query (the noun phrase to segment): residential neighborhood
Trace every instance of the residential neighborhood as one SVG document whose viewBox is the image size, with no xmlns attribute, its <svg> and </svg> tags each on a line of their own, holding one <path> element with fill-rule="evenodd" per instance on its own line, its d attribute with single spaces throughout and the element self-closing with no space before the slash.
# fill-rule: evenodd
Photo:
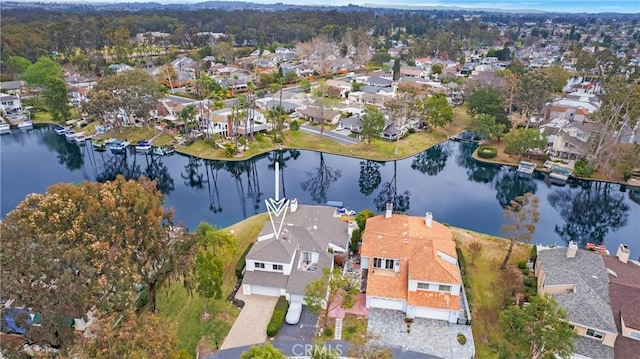
<svg viewBox="0 0 640 359">
<path fill-rule="evenodd" d="M 3 14 L 0 63 L 1 231 L 0 357 L 225 359 L 280 358 L 417 358 L 434 359 L 511 358 L 634 359 L 640 355 L 640 179 L 640 8 L 605 8 L 596 3 L 567 11 L 556 5 L 474 4 L 469 7 L 352 4 L 340 5 L 231 2 L 205 2 L 188 4 L 6 1 L 0 4 Z"/>
</svg>

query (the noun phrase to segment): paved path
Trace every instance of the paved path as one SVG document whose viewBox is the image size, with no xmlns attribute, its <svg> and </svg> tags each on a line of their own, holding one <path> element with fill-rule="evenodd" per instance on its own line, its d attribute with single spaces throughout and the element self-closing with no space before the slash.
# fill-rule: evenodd
<svg viewBox="0 0 640 359">
<path fill-rule="evenodd" d="M 347 135 L 345 135 L 326 129 L 325 130 L 322 135 L 322 137 L 333 140 L 339 143 L 347 145 L 352 145 L 360 143 L 361 141 L 357 139 L 351 137 Z M 317 135 L 319 136 L 321 132 L 319 128 L 314 126 L 306 125 L 301 125 L 300 130 L 306 133 Z"/>
<path fill-rule="evenodd" d="M 242 296 L 241 289 L 235 297 L 242 300 L 246 303 L 245 304 L 229 333 L 225 339 L 220 349 L 227 349 L 246 346 L 258 343 L 263 343 L 266 339 L 266 329 L 274 310 L 278 297 L 272 297 L 256 295 L 246 296 Z"/>
</svg>

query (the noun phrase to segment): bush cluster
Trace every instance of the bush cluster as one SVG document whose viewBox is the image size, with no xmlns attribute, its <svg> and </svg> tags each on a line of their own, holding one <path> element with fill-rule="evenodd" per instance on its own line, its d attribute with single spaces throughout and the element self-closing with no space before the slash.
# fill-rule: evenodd
<svg viewBox="0 0 640 359">
<path fill-rule="evenodd" d="M 472 293 L 471 286 L 470 282 L 468 278 L 466 261 L 461 249 L 456 245 L 456 250 L 459 264 L 461 271 L 463 283 L 468 301 L 471 306 L 472 300 Z"/>
<path fill-rule="evenodd" d="M 478 149 L 478 155 L 479 157 L 488 159 L 493 158 L 497 155 L 497 148 L 490 146 L 480 146 Z"/>
<path fill-rule="evenodd" d="M 239 259 L 236 265 L 235 272 L 236 276 L 239 280 L 243 278 L 243 273 L 246 263 L 246 257 L 248 254 L 254 243 L 250 243 L 246 250 L 244 252 Z"/>
<path fill-rule="evenodd" d="M 269 323 L 267 327 L 267 337 L 273 337 L 278 334 L 283 322 L 286 315 L 287 307 L 288 307 L 288 303 L 285 297 L 281 296 L 276 304 L 273 314 Z"/>
</svg>

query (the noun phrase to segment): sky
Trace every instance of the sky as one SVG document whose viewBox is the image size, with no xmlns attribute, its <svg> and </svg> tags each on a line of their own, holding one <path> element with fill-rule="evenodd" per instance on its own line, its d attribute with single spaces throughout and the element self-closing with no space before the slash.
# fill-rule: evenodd
<svg viewBox="0 0 640 359">
<path fill-rule="evenodd" d="M 241 1 L 265 4 L 278 3 L 302 5 L 313 5 L 342 6 L 351 4 L 365 6 L 395 7 L 404 6 L 427 7 L 454 7 L 471 10 L 478 9 L 485 10 L 489 9 L 506 10 L 532 10 L 552 12 L 585 13 L 615 12 L 622 13 L 640 13 L 640 0 L 508 0 L 395 0 L 391 1 L 385 0 L 224 0 L 228 1 Z M 44 0 L 44 2 L 83 2 L 90 3 L 94 2 L 105 3 L 138 2 L 156 2 L 164 4 L 171 3 L 198 3 L 210 0 Z M 35 0 L 16 0 L 20 1 L 37 1 Z"/>
</svg>

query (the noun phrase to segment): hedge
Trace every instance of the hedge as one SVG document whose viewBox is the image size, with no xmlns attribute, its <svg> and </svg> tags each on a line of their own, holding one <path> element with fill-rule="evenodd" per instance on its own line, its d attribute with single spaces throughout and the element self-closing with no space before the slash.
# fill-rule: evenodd
<svg viewBox="0 0 640 359">
<path fill-rule="evenodd" d="M 480 146 L 478 149 L 478 155 L 479 157 L 488 159 L 493 158 L 497 155 L 497 148 L 489 146 Z"/>
<path fill-rule="evenodd" d="M 246 257 L 248 254 L 253 245 L 251 242 L 239 259 L 236 265 L 235 272 L 236 275 L 238 279 L 242 279 L 243 277 L 243 271 L 245 267 L 246 263 Z"/>
<path fill-rule="evenodd" d="M 286 315 L 288 304 L 287 300 L 284 296 L 280 296 L 276 305 L 270 321 L 267 327 L 267 337 L 273 337 L 278 334 Z"/>
</svg>

